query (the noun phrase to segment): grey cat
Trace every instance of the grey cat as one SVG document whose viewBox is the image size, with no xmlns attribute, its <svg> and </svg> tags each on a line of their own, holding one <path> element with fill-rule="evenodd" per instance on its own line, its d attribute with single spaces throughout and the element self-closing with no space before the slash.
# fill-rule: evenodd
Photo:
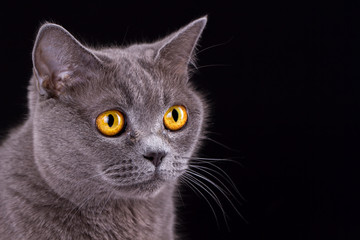
<svg viewBox="0 0 360 240">
<path fill-rule="evenodd" d="M 148 44 L 137 44 L 126 47 L 93 49 L 84 46 L 60 25 L 46 23 L 40 29 L 33 48 L 33 73 L 28 90 L 29 113 L 27 120 L 9 134 L 0 147 L 0 240 L 49 239 L 167 239 L 175 239 L 174 190 L 177 186 L 181 175 L 187 170 L 189 159 L 198 148 L 200 138 L 203 133 L 207 114 L 205 102 L 189 81 L 189 64 L 193 58 L 195 47 L 207 21 L 206 16 L 192 22 L 164 39 Z"/>
</svg>

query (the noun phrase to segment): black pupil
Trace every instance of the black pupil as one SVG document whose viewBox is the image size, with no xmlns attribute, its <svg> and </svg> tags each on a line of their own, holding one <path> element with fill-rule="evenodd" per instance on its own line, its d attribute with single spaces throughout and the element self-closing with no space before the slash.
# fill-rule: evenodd
<svg viewBox="0 0 360 240">
<path fill-rule="evenodd" d="M 109 114 L 108 117 L 107 121 L 108 120 L 107 122 L 110 128 L 111 127 L 112 127 L 114 123 L 114 119 L 113 115 Z"/>
<path fill-rule="evenodd" d="M 179 121 L 178 120 L 178 116 L 179 118 L 178 113 L 175 109 L 173 109 L 172 114 L 173 117 L 175 122 Z"/>
</svg>

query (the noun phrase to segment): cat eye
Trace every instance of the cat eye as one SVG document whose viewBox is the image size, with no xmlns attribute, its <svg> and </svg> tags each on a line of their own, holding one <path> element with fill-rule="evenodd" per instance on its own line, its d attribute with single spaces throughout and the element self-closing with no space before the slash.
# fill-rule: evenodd
<svg viewBox="0 0 360 240">
<path fill-rule="evenodd" d="M 124 115 L 120 112 L 116 110 L 110 110 L 102 113 L 96 118 L 96 125 L 99 131 L 103 134 L 107 136 L 114 136 L 122 131 L 124 127 L 125 120 Z"/>
<path fill-rule="evenodd" d="M 166 111 L 166 112 L 163 119 L 165 127 L 170 130 L 175 131 L 180 129 L 186 124 L 187 120 L 187 112 L 185 107 L 180 105 L 176 105 L 171 107 Z"/>
</svg>

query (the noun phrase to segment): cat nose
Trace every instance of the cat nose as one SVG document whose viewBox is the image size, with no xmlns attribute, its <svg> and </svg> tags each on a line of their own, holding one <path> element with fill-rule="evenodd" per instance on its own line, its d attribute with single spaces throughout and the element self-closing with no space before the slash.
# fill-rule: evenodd
<svg viewBox="0 0 360 240">
<path fill-rule="evenodd" d="M 148 152 L 144 155 L 143 155 L 145 159 L 146 159 L 153 163 L 155 167 L 159 166 L 161 163 L 163 159 L 166 155 L 166 152 L 162 151 L 152 151 Z"/>
</svg>

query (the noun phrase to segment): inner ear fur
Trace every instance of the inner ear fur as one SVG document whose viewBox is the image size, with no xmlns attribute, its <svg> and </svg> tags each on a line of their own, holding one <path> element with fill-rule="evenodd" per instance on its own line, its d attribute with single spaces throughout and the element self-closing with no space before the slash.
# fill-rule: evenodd
<svg viewBox="0 0 360 240">
<path fill-rule="evenodd" d="M 100 64 L 100 60 L 88 49 L 85 47 L 78 41 L 66 30 L 57 24 L 48 23 L 41 26 L 36 39 L 33 50 L 33 68 L 37 83 L 36 84 L 41 95 L 58 96 L 64 92 L 67 86 L 68 86 L 79 80 L 75 75 L 95 66 Z"/>
</svg>

